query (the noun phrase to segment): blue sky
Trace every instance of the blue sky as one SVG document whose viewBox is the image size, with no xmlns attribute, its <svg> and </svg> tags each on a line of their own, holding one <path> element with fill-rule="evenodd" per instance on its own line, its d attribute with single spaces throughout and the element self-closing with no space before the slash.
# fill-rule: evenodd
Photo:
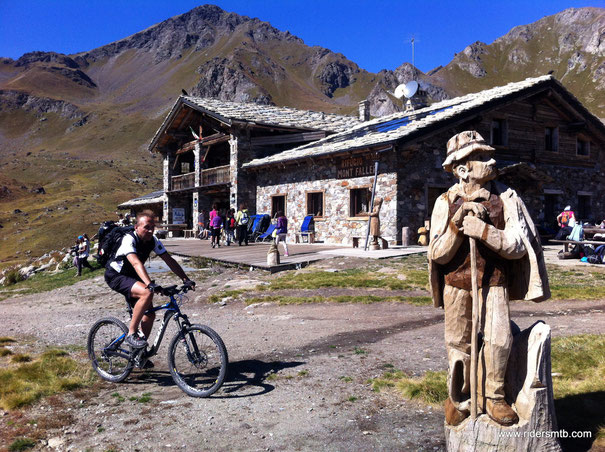
<svg viewBox="0 0 605 452">
<path fill-rule="evenodd" d="M 395 68 L 404 62 L 412 62 L 412 47 L 409 40 L 415 38 L 415 65 L 424 72 L 440 65 L 445 65 L 466 46 L 477 40 L 488 43 L 505 34 L 514 26 L 530 23 L 570 7 L 594 6 L 605 7 L 605 0 L 568 1 L 554 0 L 457 0 L 419 0 L 415 1 L 401 0 L 218 0 L 213 3 L 225 10 L 267 21 L 280 30 L 287 30 L 304 40 L 307 45 L 319 45 L 344 54 L 348 58 L 371 72 Z M 27 52 L 37 50 L 73 53 L 89 50 L 133 34 L 170 17 L 184 13 L 204 3 L 188 0 L 69 0 L 0 0 L 0 56 L 16 58 Z"/>
</svg>

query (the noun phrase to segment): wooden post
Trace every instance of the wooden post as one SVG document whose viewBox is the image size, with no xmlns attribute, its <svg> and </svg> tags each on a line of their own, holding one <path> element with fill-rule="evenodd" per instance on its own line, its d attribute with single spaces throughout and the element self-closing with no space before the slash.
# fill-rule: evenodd
<svg viewBox="0 0 605 452">
<path fill-rule="evenodd" d="M 479 300 L 477 274 L 476 238 L 469 238 L 470 246 L 471 273 L 472 283 L 472 326 L 471 347 L 470 380 L 471 402 L 471 418 L 474 422 L 477 417 L 477 389 L 478 339 L 480 314 L 479 309 L 480 304 Z"/>
<path fill-rule="evenodd" d="M 369 213 L 372 213 L 374 205 L 375 196 L 377 181 L 379 162 L 375 160 L 375 166 L 374 179 L 370 206 Z M 371 216 L 368 216 L 368 223 L 364 251 L 368 251 L 368 245 L 370 232 L 371 220 Z"/>
<path fill-rule="evenodd" d="M 410 244 L 410 228 L 408 227 L 402 227 L 402 246 L 409 246 Z"/>
</svg>

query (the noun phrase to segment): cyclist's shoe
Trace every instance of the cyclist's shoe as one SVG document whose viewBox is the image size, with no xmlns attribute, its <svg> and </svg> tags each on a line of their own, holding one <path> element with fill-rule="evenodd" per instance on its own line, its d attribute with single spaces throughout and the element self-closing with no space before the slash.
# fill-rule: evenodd
<svg viewBox="0 0 605 452">
<path fill-rule="evenodd" d="M 128 345 L 135 349 L 138 349 L 143 348 L 147 346 L 147 341 L 144 339 L 140 338 L 136 335 L 131 334 L 126 337 L 125 342 Z"/>
</svg>

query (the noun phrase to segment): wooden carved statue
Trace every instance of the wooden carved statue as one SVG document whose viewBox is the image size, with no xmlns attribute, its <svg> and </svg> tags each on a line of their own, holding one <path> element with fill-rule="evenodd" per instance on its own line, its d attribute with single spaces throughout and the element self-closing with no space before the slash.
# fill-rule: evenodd
<svg viewBox="0 0 605 452">
<path fill-rule="evenodd" d="M 524 204 L 515 191 L 495 181 L 497 173 L 492 155 L 494 151 L 476 131 L 465 131 L 454 136 L 447 142 L 447 156 L 443 166 L 446 171 L 452 172 L 459 181 L 437 199 L 432 215 L 428 255 L 432 296 L 436 307 L 442 307 L 445 312 L 445 339 L 449 365 L 447 382 L 449 396 L 445 404 L 446 423 L 452 426 L 460 424 L 469 416 L 484 413 L 501 426 L 510 426 L 518 423 L 519 417 L 511 405 L 514 400 L 505 390 L 505 378 L 513 341 L 509 311 L 509 299 L 542 301 L 550 297 L 545 264 L 537 232 Z"/>
</svg>

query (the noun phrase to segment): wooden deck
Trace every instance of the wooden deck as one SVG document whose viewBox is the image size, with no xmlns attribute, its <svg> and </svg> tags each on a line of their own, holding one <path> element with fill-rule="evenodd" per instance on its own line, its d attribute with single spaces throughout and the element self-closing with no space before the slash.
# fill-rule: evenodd
<svg viewBox="0 0 605 452">
<path fill-rule="evenodd" d="M 279 245 L 280 259 L 280 266 L 267 266 L 267 253 L 271 242 L 256 243 L 250 242 L 248 246 L 235 244 L 228 246 L 223 245 L 219 248 L 212 248 L 209 240 L 173 238 L 171 239 L 163 239 L 162 242 L 170 253 L 185 257 L 199 256 L 230 265 L 239 265 L 269 271 L 273 273 L 280 271 L 301 268 L 313 262 L 334 257 L 334 255 L 323 254 L 319 252 L 339 248 L 337 247 L 326 246 L 315 244 L 288 244 L 289 257 L 283 256 L 283 246 Z"/>
</svg>

